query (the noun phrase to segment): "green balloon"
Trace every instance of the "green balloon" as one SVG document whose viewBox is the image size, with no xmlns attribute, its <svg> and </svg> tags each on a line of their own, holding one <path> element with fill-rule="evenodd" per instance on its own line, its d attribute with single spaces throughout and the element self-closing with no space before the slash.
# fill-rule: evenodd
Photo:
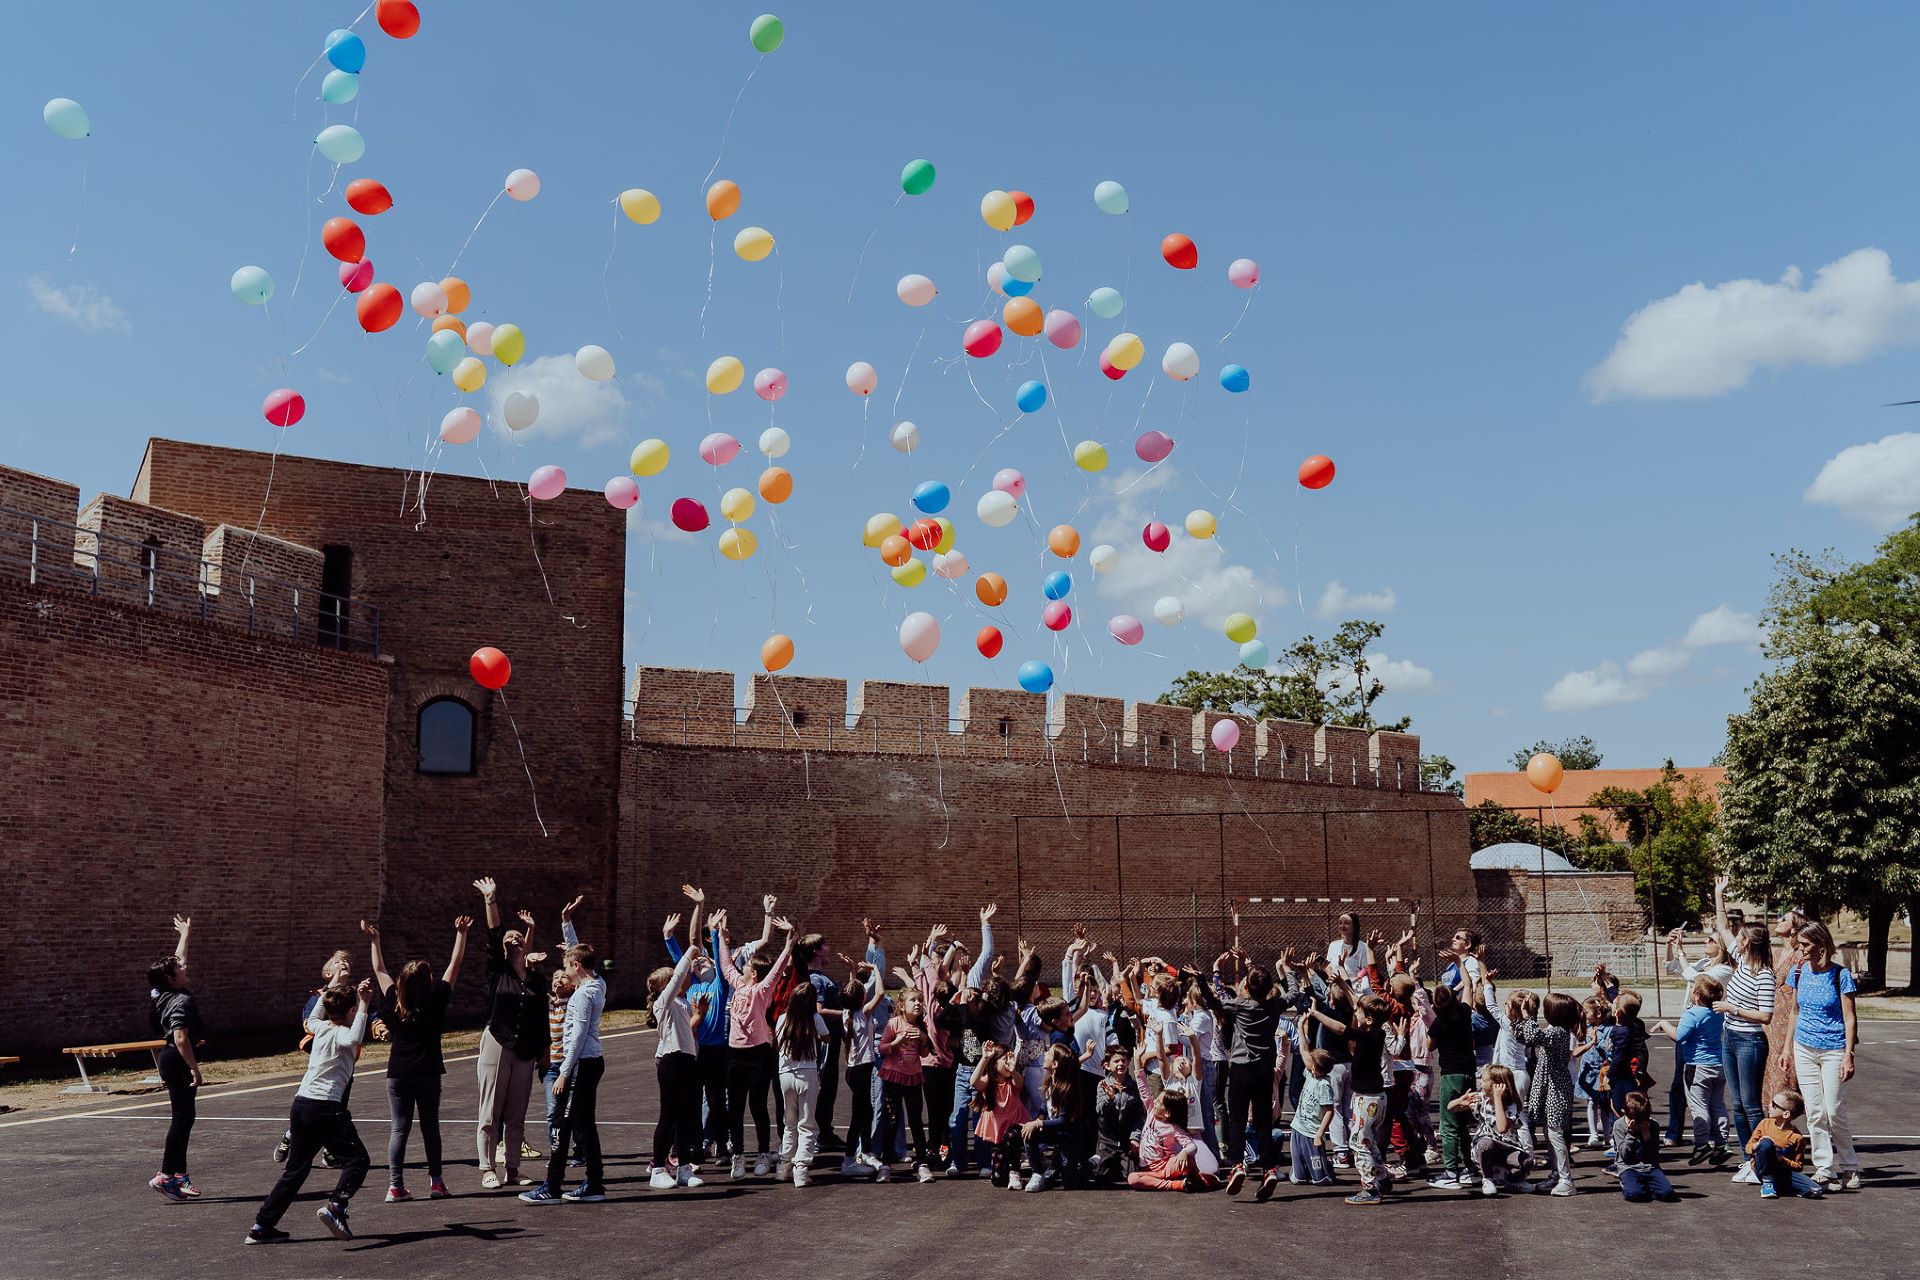
<svg viewBox="0 0 1920 1280">
<path fill-rule="evenodd" d="M 916 159 L 909 162 L 903 169 L 901 176 L 901 185 L 904 192 L 909 195 L 920 195 L 931 189 L 935 182 L 936 174 L 934 165 L 926 159 Z"/>
<path fill-rule="evenodd" d="M 784 24 L 780 18 L 771 14 L 762 14 L 753 21 L 750 28 L 750 39 L 754 48 L 762 54 L 768 54 L 775 51 L 782 45 L 784 38 Z"/>
</svg>

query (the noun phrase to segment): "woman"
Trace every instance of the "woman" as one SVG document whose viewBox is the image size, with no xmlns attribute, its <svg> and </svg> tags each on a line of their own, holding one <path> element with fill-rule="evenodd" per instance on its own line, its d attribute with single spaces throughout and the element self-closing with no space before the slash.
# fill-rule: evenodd
<svg viewBox="0 0 1920 1280">
<path fill-rule="evenodd" d="M 598 1028 L 607 995 L 602 963 L 593 946 L 575 941 L 570 919 L 579 897 L 563 911 L 563 934 L 569 941 L 562 963 L 574 987 L 567 1009 L 564 1030 L 564 1055 L 551 1091 L 561 1100 L 556 1140 L 550 1152 L 545 1182 L 520 1196 L 523 1201 L 542 1205 L 559 1201 L 601 1202 L 606 1199 L 601 1147 L 597 1131 L 597 1092 L 605 1070 Z M 569 1148 L 576 1141 L 587 1166 L 579 1187 L 562 1193 Z"/>
<path fill-rule="evenodd" d="M 1357 997 L 1372 991 L 1369 970 L 1375 961 L 1370 947 L 1360 934 L 1356 912 L 1344 912 L 1338 917 L 1336 938 L 1329 943 L 1325 958 L 1337 976 L 1343 976 Z"/>
<path fill-rule="evenodd" d="M 1771 944 L 1765 927 L 1751 924 L 1730 930 L 1723 899 L 1728 877 L 1720 876 L 1715 881 L 1715 927 L 1736 963 L 1722 998 L 1712 1008 L 1724 1017 L 1722 1056 L 1728 1103 L 1742 1152 L 1746 1151 L 1753 1130 L 1763 1122 L 1766 1113 L 1761 1101 L 1768 1056 L 1767 1030 L 1773 1021 L 1776 1001 Z M 1733 1177 L 1735 1183 L 1758 1183 L 1749 1159 Z"/>
<path fill-rule="evenodd" d="M 389 1027 L 391 1046 L 386 1075 L 390 1112 L 388 1147 L 389 1183 L 384 1203 L 400 1203 L 413 1199 L 404 1182 L 406 1149 L 416 1110 L 419 1116 L 432 1200 L 450 1196 L 443 1179 L 439 1108 L 444 1067 L 441 1043 L 453 986 L 462 964 L 472 917 L 461 915 L 454 922 L 456 935 L 445 971 L 436 982 L 428 962 L 415 959 L 404 966 L 397 981 L 386 972 L 378 927 L 361 920 L 361 930 L 369 936 L 373 975 L 381 995 L 383 1019 Z"/>
<path fill-rule="evenodd" d="M 491 1190 L 510 1184 L 526 1185 L 520 1171 L 527 1104 L 547 1040 L 545 991 L 537 977 L 530 977 L 527 965 L 535 919 L 525 910 L 518 914 L 522 929 L 507 930 L 497 899 L 497 885 L 491 876 L 472 882 L 483 895 L 488 938 L 486 974 L 488 1005 L 487 1027 L 480 1040 L 476 1069 L 479 1083 L 477 1139 L 481 1187 Z M 497 1145 L 504 1129 L 504 1175 L 495 1169 Z"/>
<path fill-rule="evenodd" d="M 176 1201 L 199 1197 L 187 1172 L 187 1147 L 196 1116 L 196 1094 L 204 1079 L 195 1053 L 202 1029 L 195 999 L 189 987 L 188 950 L 191 919 L 177 915 L 172 919 L 178 936 L 173 954 L 148 969 L 153 1030 L 167 1041 L 159 1056 L 159 1073 L 168 1091 L 171 1117 L 165 1140 L 161 1169 L 147 1184 L 159 1194 Z"/>
<path fill-rule="evenodd" d="M 1786 982 L 1797 998 L 1790 1066 L 1805 1101 L 1814 1165 L 1813 1180 L 1829 1189 L 1858 1190 L 1861 1184 L 1857 1156 L 1844 1107 L 1843 1086 L 1854 1076 L 1857 1033 L 1854 980 L 1850 971 L 1834 962 L 1835 946 L 1827 927 L 1816 922 L 1804 925 L 1796 934 L 1795 963 Z"/>
</svg>

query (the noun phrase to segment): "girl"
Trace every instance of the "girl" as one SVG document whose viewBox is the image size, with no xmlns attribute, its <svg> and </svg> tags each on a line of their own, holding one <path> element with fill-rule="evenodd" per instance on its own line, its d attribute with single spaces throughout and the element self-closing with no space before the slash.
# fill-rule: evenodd
<svg viewBox="0 0 1920 1280">
<path fill-rule="evenodd" d="M 1861 1185 L 1857 1157 L 1844 1106 L 1843 1087 L 1854 1076 L 1857 1035 L 1855 983 L 1850 971 L 1834 962 L 1834 942 L 1826 926 L 1816 922 L 1802 926 L 1795 938 L 1795 964 L 1786 981 L 1797 1002 L 1790 1059 L 1782 1063 L 1783 1070 L 1790 1066 L 1805 1101 L 1815 1169 L 1811 1178 L 1824 1187 L 1857 1190 Z"/>
<path fill-rule="evenodd" d="M 1822 1187 L 1803 1172 L 1807 1150 L 1807 1138 L 1794 1127 L 1793 1121 L 1804 1110 L 1804 1101 L 1798 1093 L 1786 1089 L 1774 1096 L 1769 1113 L 1751 1136 L 1746 1150 L 1763 1198 L 1778 1198 L 1777 1179 L 1787 1176 L 1795 1193 L 1804 1198 L 1820 1198 L 1824 1193 Z"/>
<path fill-rule="evenodd" d="M 1727 1159 L 1728 1122 L 1722 1085 L 1721 1057 L 1725 1018 L 1713 1008 L 1723 994 L 1720 982 L 1704 974 L 1694 979 L 1690 991 L 1691 1004 L 1676 1027 L 1662 1021 L 1656 1029 L 1672 1037 L 1679 1049 L 1693 1134 L 1693 1149 L 1688 1163 L 1695 1166 L 1710 1159 L 1718 1165 Z"/>
<path fill-rule="evenodd" d="M 1367 942 L 1362 939 L 1355 912 L 1344 912 L 1338 917 L 1336 938 L 1329 943 L 1326 953 L 1326 961 L 1335 975 L 1343 978 L 1356 993 L 1363 995 L 1372 991 L 1369 972 L 1376 961 Z"/>
<path fill-rule="evenodd" d="M 1495 1063 L 1480 1069 L 1477 1088 L 1449 1101 L 1448 1110 L 1471 1118 L 1474 1127 L 1471 1142 L 1472 1159 L 1479 1176 L 1480 1194 L 1490 1198 L 1498 1195 L 1501 1183 L 1524 1186 L 1531 1161 L 1522 1127 L 1514 1077 L 1509 1069 Z"/>
<path fill-rule="evenodd" d="M 1579 1063 L 1575 1076 L 1576 1094 L 1585 1104 L 1588 1131 L 1586 1146 L 1596 1150 L 1610 1140 L 1612 1111 L 1611 1095 L 1602 1082 L 1613 1041 L 1614 1019 L 1611 1002 L 1607 997 L 1595 994 L 1588 997 L 1581 1006 L 1586 1028 L 1586 1037 L 1573 1052 Z"/>
<path fill-rule="evenodd" d="M 991 1152 L 990 1178 L 994 1186 L 1019 1190 L 1019 1143 L 1022 1127 L 1030 1118 L 1024 1103 L 1024 1074 L 1018 1064 L 1017 1050 L 989 1039 L 981 1045 L 980 1060 L 971 1081 L 973 1099 L 971 1104 L 978 1114 L 975 1135 Z"/>
<path fill-rule="evenodd" d="M 885 994 L 879 972 L 870 966 L 852 966 L 843 994 L 846 1005 L 845 1043 L 846 1047 L 846 1077 L 852 1112 L 846 1132 L 846 1148 L 840 1171 L 844 1177 L 874 1175 L 880 1163 L 874 1155 L 874 1128 L 873 1085 L 877 1040 L 875 1011 Z"/>
<path fill-rule="evenodd" d="M 370 939 L 371 967 L 382 998 L 381 1015 L 389 1030 L 391 1046 L 386 1075 L 390 1112 L 388 1147 L 389 1182 L 385 1203 L 401 1203 L 413 1198 L 404 1183 L 405 1151 L 417 1109 L 422 1134 L 431 1199 L 450 1196 L 443 1180 L 439 1108 L 444 1067 L 441 1043 L 453 988 L 462 964 L 472 918 L 461 914 L 454 922 L 456 935 L 444 973 L 436 980 L 427 961 L 415 959 L 404 966 L 397 981 L 386 972 L 378 927 L 361 920 L 361 929 Z"/>
<path fill-rule="evenodd" d="M 188 948 L 191 920 L 176 914 L 173 919 L 177 937 L 174 953 L 149 968 L 147 975 L 151 1005 L 150 1019 L 153 1031 L 167 1041 L 159 1056 L 159 1074 L 168 1091 L 170 1115 L 161 1168 L 148 1185 L 163 1196 L 175 1201 L 199 1197 L 187 1173 L 187 1147 L 196 1116 L 197 1089 L 204 1083 L 195 1048 L 202 1035 L 200 1016 L 188 982 Z"/>
<path fill-rule="evenodd" d="M 1227 1059 L 1218 1021 L 1207 1005 L 1207 994 L 1203 983 L 1196 980 L 1187 985 L 1180 1023 L 1190 1042 L 1198 1046 L 1196 1065 L 1199 1081 L 1200 1139 L 1219 1160 L 1221 1149 L 1215 1123 Z M 1286 1078 L 1283 1070 L 1278 1078 Z"/>
<path fill-rule="evenodd" d="M 1204 1191 L 1217 1184 L 1217 1179 L 1200 1171 L 1196 1155 L 1200 1149 L 1187 1131 L 1188 1110 L 1186 1097 L 1181 1093 L 1163 1092 L 1156 1100 L 1140 1132 L 1139 1145 L 1140 1168 L 1128 1175 L 1128 1185 L 1136 1189 L 1178 1191 Z"/>
<path fill-rule="evenodd" d="M 481 1187 L 491 1189 L 522 1182 L 519 1165 L 523 1157 L 525 1115 L 537 1066 L 548 1048 L 545 1003 L 538 978 L 529 975 L 527 958 L 532 949 L 534 920 L 530 912 L 518 912 L 519 929 L 507 929 L 497 898 L 497 884 L 491 876 L 472 882 L 483 896 L 488 937 L 486 972 L 488 1013 L 486 1031 L 480 1038 L 476 1069 L 480 1088 L 476 1132 Z M 504 1137 L 504 1160 L 495 1158 Z"/>
<path fill-rule="evenodd" d="M 1525 990 L 1513 991 L 1501 997 L 1489 973 L 1483 988 L 1487 1007 L 1493 1012 L 1499 1027 L 1494 1052 L 1494 1062 L 1509 1069 L 1515 1080 L 1515 1100 L 1521 1111 L 1522 1128 L 1531 1136 L 1532 1118 L 1527 1105 L 1530 1090 L 1532 1055 L 1517 1039 L 1513 1030 L 1519 1023 L 1539 1016 L 1539 998 L 1534 992 Z"/>
<path fill-rule="evenodd" d="M 649 1187 L 658 1190 L 704 1185 L 693 1169 L 701 1153 L 700 1112 L 701 1084 L 698 1047 L 688 989 L 691 981 L 708 979 L 713 967 L 699 943 L 701 904 L 697 899 L 689 924 L 689 944 L 671 968 L 656 969 L 648 978 L 650 1009 L 659 1032 L 655 1066 L 660 1095 L 661 1117 L 655 1129 Z M 677 1169 L 667 1168 L 670 1153 L 677 1160 Z"/>
<path fill-rule="evenodd" d="M 1544 1127 L 1549 1147 L 1549 1178 L 1533 1186 L 1533 1190 L 1563 1197 L 1576 1194 L 1571 1156 L 1574 1089 L 1570 1062 L 1576 1037 L 1584 1031 L 1580 1004 L 1564 993 L 1550 992 L 1542 1004 L 1541 1017 L 1524 1020 L 1514 1028 L 1516 1040 L 1536 1053 L 1528 1106 L 1533 1120 Z"/>
<path fill-rule="evenodd" d="M 1726 1079 L 1729 1107 L 1742 1153 L 1750 1149 L 1752 1134 L 1766 1116 L 1759 1102 L 1767 1063 L 1767 1031 L 1773 1020 L 1775 1005 L 1775 982 L 1769 936 L 1762 925 L 1745 925 L 1734 935 L 1732 950 L 1739 961 L 1722 997 L 1713 1007 L 1724 1017 L 1722 1061 Z M 1733 1181 L 1751 1183 L 1757 1181 L 1749 1159 L 1734 1176 Z M 1718 896 L 1724 884 L 1716 880 L 1716 904 L 1718 915 L 1725 916 Z"/>
<path fill-rule="evenodd" d="M 819 1012 L 816 990 L 810 983 L 795 986 L 775 1027 L 780 1089 L 784 1108 L 784 1119 L 776 1178 L 783 1181 L 790 1172 L 796 1189 L 810 1186 L 812 1162 L 818 1150 L 819 1126 L 816 1111 L 820 1090 L 821 1063 L 826 1054 L 829 1033 L 826 1021 Z"/>
<path fill-rule="evenodd" d="M 898 1012 L 889 1020 L 876 1048 L 880 1058 L 878 1073 L 882 1082 L 882 1100 L 879 1133 L 890 1136 L 900 1123 L 903 1112 L 912 1135 L 914 1172 L 919 1183 L 934 1181 L 929 1162 L 924 1113 L 924 1076 L 920 1058 L 928 1040 L 920 992 L 911 986 L 902 993 Z M 885 1167 L 879 1173 L 883 1181 L 890 1176 Z"/>
<path fill-rule="evenodd" d="M 771 962 L 764 955 L 764 946 L 752 956 L 747 973 L 742 973 L 723 947 L 719 960 L 726 982 L 731 988 L 727 1092 L 732 1150 L 731 1177 L 737 1180 L 746 1176 L 744 1123 L 747 1110 L 751 1105 L 758 1144 L 753 1176 L 766 1177 L 772 1169 L 769 1153 L 770 1122 L 768 1098 L 778 1062 L 771 1042 L 768 1012 L 777 985 L 784 976 L 792 956 L 792 922 L 772 914 L 778 900 L 772 895 L 763 896 L 764 921 L 763 938 L 776 926 L 786 935 L 783 949 Z"/>
<path fill-rule="evenodd" d="M 1680 1199 L 1660 1166 L 1660 1130 L 1651 1115 L 1651 1104 L 1645 1093 L 1636 1090 L 1628 1094 L 1623 1101 L 1620 1117 L 1615 1122 L 1612 1141 L 1618 1158 L 1621 1194 L 1628 1202 L 1643 1203 L 1656 1199 L 1670 1204 Z"/>
<path fill-rule="evenodd" d="M 1077 1139 L 1082 1101 L 1078 1060 L 1069 1046 L 1055 1043 L 1046 1053 L 1042 1090 L 1044 1114 L 1027 1121 L 1021 1128 L 1032 1173 L 1025 1186 L 1026 1192 L 1040 1192 L 1067 1179 L 1076 1179 L 1081 1160 Z"/>
<path fill-rule="evenodd" d="M 697 971 L 691 975 L 686 993 L 697 1043 L 697 1065 L 705 1112 L 703 1158 L 730 1159 L 728 1144 L 728 1112 L 725 1089 L 728 1047 L 728 1007 L 730 992 L 717 962 L 726 915 L 723 908 L 708 915 L 705 937 L 690 929 L 688 945 L 699 942 L 707 946 L 706 978 Z M 690 884 L 682 884 L 681 893 L 693 903 L 696 914 L 705 906 L 704 890 Z M 670 932 L 665 942 L 671 963 L 680 960 L 680 945 Z"/>
<path fill-rule="evenodd" d="M 597 1093 L 605 1069 L 598 1028 L 607 995 L 601 960 L 591 945 L 576 942 L 569 917 L 579 898 L 563 912 L 563 931 L 570 942 L 564 954 L 564 966 L 575 988 L 569 1002 L 564 1031 L 563 1059 L 552 1090 L 560 1100 L 557 1141 L 550 1152 L 545 1183 L 519 1196 L 525 1202 L 548 1205 L 562 1199 L 575 1202 L 600 1202 L 606 1200 L 601 1149 L 596 1123 Z M 586 1164 L 583 1182 L 571 1191 L 556 1193 L 564 1181 L 569 1146 L 576 1141 Z"/>
</svg>

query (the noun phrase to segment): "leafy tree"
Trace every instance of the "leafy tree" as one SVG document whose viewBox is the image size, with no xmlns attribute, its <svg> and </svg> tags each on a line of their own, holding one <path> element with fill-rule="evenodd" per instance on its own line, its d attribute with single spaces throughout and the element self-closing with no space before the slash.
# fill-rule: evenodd
<svg viewBox="0 0 1920 1280">
<path fill-rule="evenodd" d="M 1468 810 L 1470 842 L 1475 851 L 1498 844 L 1511 843 L 1538 845 L 1572 859 L 1580 840 L 1564 828 L 1507 808 L 1488 798 Z"/>
<path fill-rule="evenodd" d="M 1456 776 L 1456 767 L 1449 757 L 1437 754 L 1420 757 L 1421 790 L 1464 796 L 1464 782 Z"/>
<path fill-rule="evenodd" d="M 1557 743 L 1542 739 L 1530 747 L 1516 751 L 1511 757 L 1515 770 L 1524 770 L 1531 757 L 1540 753 L 1549 753 L 1558 758 L 1565 769 L 1572 771 L 1599 769 L 1604 758 L 1591 738 L 1583 734 L 1567 738 Z"/>
<path fill-rule="evenodd" d="M 1187 671 L 1157 700 L 1163 704 L 1336 726 L 1405 732 L 1411 727 L 1410 716 L 1383 724 L 1373 719 L 1373 708 L 1385 687 L 1373 674 L 1367 648 L 1384 633 L 1383 623 L 1350 619 L 1328 640 L 1320 640 L 1309 634 L 1282 652 L 1274 666 L 1256 671 L 1238 667 L 1224 672 Z"/>
<path fill-rule="evenodd" d="M 1626 846 L 1613 845 L 1611 858 L 1594 844 L 1588 845 L 1589 869 L 1630 869 L 1635 872 L 1636 892 L 1647 904 L 1659 929 L 1699 918 L 1710 909 L 1717 816 L 1714 800 L 1700 779 L 1685 777 L 1668 760 L 1661 780 L 1644 789 L 1609 787 L 1596 791 L 1589 800 L 1594 806 L 1609 808 L 1626 834 Z M 1607 868 L 1592 864 L 1604 858 L 1613 864 Z"/>
</svg>

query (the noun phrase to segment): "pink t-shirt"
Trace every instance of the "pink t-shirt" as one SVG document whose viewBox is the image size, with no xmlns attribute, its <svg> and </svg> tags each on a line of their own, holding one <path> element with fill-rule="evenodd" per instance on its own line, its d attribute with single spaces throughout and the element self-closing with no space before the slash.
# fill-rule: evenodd
<svg viewBox="0 0 1920 1280">
<path fill-rule="evenodd" d="M 729 1004 L 729 1045 L 743 1049 L 771 1043 L 772 1031 L 767 1015 L 776 987 L 791 961 L 790 940 L 765 978 L 755 985 L 734 964 L 726 946 L 721 948 L 720 962 L 726 979 L 732 988 Z"/>
</svg>

